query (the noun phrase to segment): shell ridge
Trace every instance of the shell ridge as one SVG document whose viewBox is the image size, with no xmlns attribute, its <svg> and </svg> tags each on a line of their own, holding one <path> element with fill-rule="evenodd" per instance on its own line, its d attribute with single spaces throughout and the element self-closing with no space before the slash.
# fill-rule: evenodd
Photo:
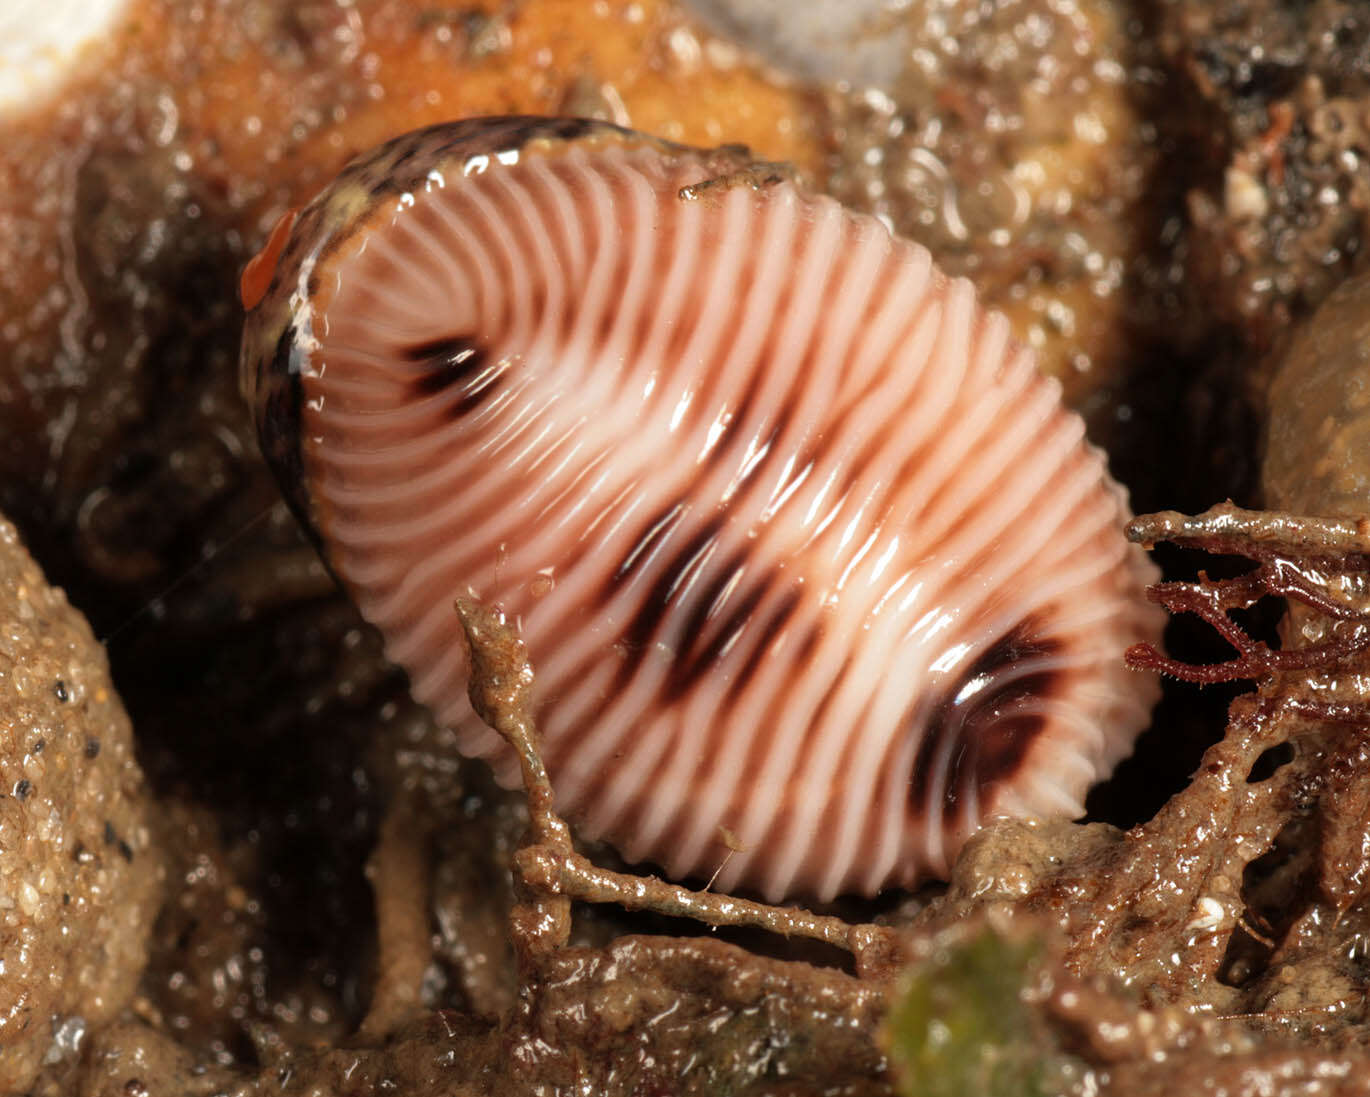
<svg viewBox="0 0 1370 1097">
<path fill-rule="evenodd" d="M 679 635 L 678 613 L 674 610 L 681 600 L 677 588 L 665 600 L 653 635 L 665 634 L 664 639 L 681 657 L 690 638 Z M 780 272 L 779 265 L 773 257 L 769 279 L 764 271 L 751 279 L 746 298 L 740 306 L 744 317 L 765 312 L 771 296 L 768 286 Z M 737 339 L 730 350 L 730 359 L 721 369 L 733 373 L 738 372 L 736 366 L 730 367 L 730 362 L 739 360 L 753 353 L 759 333 L 754 333 L 750 339 Z M 706 499 L 723 493 L 721 487 L 710 489 L 696 479 L 693 489 L 694 493 Z M 730 521 L 723 521 L 717 533 L 714 556 L 721 552 Z M 688 766 L 688 752 L 678 748 L 689 743 L 688 737 L 685 744 L 677 743 L 675 767 Z M 640 841 L 650 841 L 654 827 L 668 825 L 669 820 L 660 819 L 646 827 L 646 837 L 639 832 Z M 705 481 L 719 482 L 726 469 L 706 472 Z M 764 229 L 768 236 L 776 231 L 779 218 L 772 216 Z M 700 582 L 706 586 L 708 581 L 704 576 L 712 566 L 706 561 L 701 571 Z M 639 750 L 649 746 L 654 740 L 639 738 L 637 744 Z M 625 769 L 635 764 L 631 750 L 625 761 Z M 781 254 L 780 249 L 761 249 L 774 256 Z M 736 208 L 739 214 L 749 211 L 738 203 Z M 745 328 L 749 326 L 744 319 L 739 326 Z"/>
</svg>

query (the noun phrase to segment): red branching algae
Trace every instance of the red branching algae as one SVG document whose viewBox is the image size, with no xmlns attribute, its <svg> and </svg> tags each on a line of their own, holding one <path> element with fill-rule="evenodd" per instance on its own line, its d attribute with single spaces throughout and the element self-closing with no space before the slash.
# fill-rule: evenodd
<svg viewBox="0 0 1370 1097">
<path fill-rule="evenodd" d="M 1370 572 L 1370 529 L 1363 520 L 1327 521 L 1327 525 L 1346 541 L 1344 552 L 1334 558 L 1326 545 L 1310 541 L 1297 523 L 1324 520 L 1261 515 L 1224 504 L 1194 518 L 1166 512 L 1134 519 L 1127 531 L 1131 541 L 1149 544 L 1164 541 L 1217 553 L 1242 555 L 1256 562 L 1253 571 L 1231 579 L 1214 579 L 1201 571 L 1196 582 L 1163 582 L 1148 587 L 1147 597 L 1173 613 L 1192 613 L 1209 623 L 1238 653 L 1236 658 L 1217 664 L 1192 664 L 1167 656 L 1150 643 L 1135 644 L 1125 653 L 1128 666 L 1152 670 L 1189 682 L 1207 684 L 1268 677 L 1282 671 L 1314 670 L 1334 665 L 1370 647 L 1370 609 L 1332 593 L 1339 577 Z M 1330 640 L 1305 647 L 1278 650 L 1253 637 L 1228 615 L 1230 611 L 1248 609 L 1269 595 L 1289 599 L 1353 627 L 1335 632 Z M 1334 719 L 1333 708 L 1318 713 Z M 1247 523 L 1239 533 L 1236 522 Z"/>
</svg>

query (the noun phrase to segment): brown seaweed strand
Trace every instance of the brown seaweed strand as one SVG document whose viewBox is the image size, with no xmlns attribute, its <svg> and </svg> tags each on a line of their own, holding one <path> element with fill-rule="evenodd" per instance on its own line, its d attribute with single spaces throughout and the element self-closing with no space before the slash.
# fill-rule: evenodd
<svg viewBox="0 0 1370 1097">
<path fill-rule="evenodd" d="M 1281 700 L 1288 710 L 1301 716 L 1335 723 L 1357 725 L 1364 723 L 1370 716 L 1370 704 L 1359 702 L 1346 702 L 1316 698 L 1311 698 L 1290 694 L 1282 696 Z"/>
<path fill-rule="evenodd" d="M 898 966 L 904 951 L 897 932 L 883 926 L 847 923 L 841 919 L 709 892 L 695 891 L 654 878 L 600 869 L 573 849 L 569 828 L 555 811 L 553 791 L 540 755 L 538 732 L 527 708 L 533 677 L 523 643 L 499 613 L 472 600 L 460 599 L 455 605 L 471 652 L 470 698 L 477 714 L 512 746 L 520 760 L 530 816 L 529 842 L 514 855 L 516 873 L 531 901 L 514 912 L 513 937 L 519 950 L 528 958 L 565 945 L 569 932 L 569 902 L 614 903 L 627 909 L 695 919 L 709 925 L 757 927 L 783 936 L 817 940 L 851 952 L 862 977 L 884 976 Z"/>
<path fill-rule="evenodd" d="M 513 748 L 519 760 L 529 813 L 529 846 L 574 855 L 569 829 L 554 810 L 554 794 L 539 750 L 537 731 L 528 713 L 532 673 L 524 644 L 500 613 L 472 600 L 458 599 L 455 608 L 466 637 L 470 655 L 469 697 L 474 711 Z M 530 967 L 536 958 L 567 944 L 570 930 L 570 897 L 524 885 L 525 901 L 516 903 L 511 911 L 511 938 L 523 967 Z"/>
<path fill-rule="evenodd" d="M 1161 542 L 1198 547 L 1213 552 L 1257 557 L 1260 549 L 1266 548 L 1293 558 L 1308 560 L 1319 558 L 1346 561 L 1358 555 L 1363 558 L 1355 569 L 1364 571 L 1370 552 L 1370 518 L 1331 518 L 1296 516 L 1275 512 L 1247 510 L 1225 502 L 1197 515 L 1186 515 L 1173 511 L 1163 511 L 1136 517 L 1126 527 L 1128 540 L 1148 546 Z"/>
<path fill-rule="evenodd" d="M 1168 541 L 1217 553 L 1245 555 L 1258 565 L 1250 573 L 1233 579 L 1211 580 L 1203 571 L 1196 582 L 1164 582 L 1148 588 L 1147 596 L 1173 613 L 1192 613 L 1209 623 L 1238 653 L 1237 658 L 1216 664 L 1193 664 L 1168 657 L 1151 644 L 1135 644 L 1125 653 L 1128 666 L 1160 672 L 1198 685 L 1269 677 L 1279 672 L 1328 667 L 1370 647 L 1370 615 L 1364 607 L 1342 601 L 1308 576 L 1308 567 L 1338 575 L 1370 570 L 1370 557 L 1366 555 L 1368 530 L 1365 520 L 1302 518 L 1247 511 L 1225 504 L 1193 517 L 1167 512 L 1139 517 L 1128 526 L 1129 539 L 1147 544 Z M 1227 615 L 1231 609 L 1246 609 L 1268 595 L 1297 601 L 1332 618 L 1363 626 L 1346 635 L 1300 649 L 1276 650 L 1255 639 Z"/>
<path fill-rule="evenodd" d="M 432 815 L 418 790 L 406 787 L 399 792 L 382 822 L 377 844 L 365 868 L 374 893 L 378 951 L 376 980 L 369 1009 L 359 1028 L 356 1040 L 361 1044 L 377 1043 L 423 1012 L 422 993 L 424 975 L 431 962 L 433 949 L 428 917 L 431 900 L 429 845 Z"/>
</svg>

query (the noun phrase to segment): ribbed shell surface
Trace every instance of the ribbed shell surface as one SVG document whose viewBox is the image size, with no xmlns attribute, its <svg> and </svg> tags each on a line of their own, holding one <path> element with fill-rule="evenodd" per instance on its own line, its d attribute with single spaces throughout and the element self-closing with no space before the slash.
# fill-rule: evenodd
<svg viewBox="0 0 1370 1097">
<path fill-rule="evenodd" d="M 1146 720 L 1156 683 L 1122 667 L 1124 648 L 1159 635 L 1159 613 L 1140 598 L 1153 569 L 1120 535 L 1127 505 L 1095 449 L 999 315 L 982 311 L 968 282 L 946 280 L 921 246 L 892 237 L 881 224 L 720 153 L 695 152 L 599 124 L 503 118 L 454 124 L 400 138 L 353 166 L 297 220 L 262 303 L 250 313 L 242 365 L 269 456 L 309 513 L 329 561 L 427 706 L 457 731 L 462 751 L 490 759 L 504 783 L 518 779 L 511 753 L 470 711 L 455 596 L 469 594 L 500 607 L 520 626 L 533 660 L 545 755 L 561 808 L 581 830 L 678 877 L 720 873 L 715 886 L 828 898 L 944 874 L 962 841 L 990 814 L 1077 816 L 1086 788 L 1112 768 Z M 682 195 L 681 189 L 739 169 L 742 173 Z"/>
</svg>

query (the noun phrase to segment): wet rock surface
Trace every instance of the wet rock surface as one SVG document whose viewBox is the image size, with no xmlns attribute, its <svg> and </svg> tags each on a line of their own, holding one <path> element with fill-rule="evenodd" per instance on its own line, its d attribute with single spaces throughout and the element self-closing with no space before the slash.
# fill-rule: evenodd
<svg viewBox="0 0 1370 1097">
<path fill-rule="evenodd" d="M 1318 0 L 1308 3 L 1173 0 L 1160 5 L 1159 43 L 1192 105 L 1182 118 L 1184 138 L 1197 163 L 1187 196 L 1186 291 L 1204 300 L 1253 347 L 1269 346 L 1287 325 L 1320 303 L 1347 274 L 1362 267 L 1370 197 L 1370 176 L 1366 164 L 1370 71 L 1364 8 L 1351 0 Z"/>
<path fill-rule="evenodd" d="M 1267 424 L 1264 477 L 1270 504 L 1281 509 L 1340 516 L 1370 513 L 1370 277 L 1362 274 L 1340 283 L 1311 317 L 1297 327 L 1274 371 L 1269 390 L 1270 413 Z"/>
<path fill-rule="evenodd" d="M 987 303 L 1009 315 L 1019 336 L 1036 348 L 1044 371 L 1061 378 L 1070 399 L 1080 405 L 1109 404 L 1136 363 L 1137 341 L 1119 334 L 1137 321 L 1126 279 L 1146 240 L 1150 214 L 1143 201 L 1156 165 L 1155 129 L 1142 114 L 1138 86 L 1130 79 L 1136 19 L 1125 4 L 1057 2 L 989 5 L 916 0 L 887 15 L 882 40 L 905 42 L 899 70 L 850 80 L 852 92 L 830 94 L 825 186 L 843 202 L 887 216 L 896 231 L 928 245 L 945 272 L 971 277 Z"/>
<path fill-rule="evenodd" d="M 46 580 L 23 547 L 13 526 L 0 516 L 0 1092 L 24 1092 L 43 1064 L 77 1061 L 87 1035 L 116 1017 L 132 996 L 148 955 L 150 929 L 161 895 L 164 871 L 151 802 L 134 754 L 131 726 L 110 681 L 105 655 L 84 620 Z"/>
</svg>

